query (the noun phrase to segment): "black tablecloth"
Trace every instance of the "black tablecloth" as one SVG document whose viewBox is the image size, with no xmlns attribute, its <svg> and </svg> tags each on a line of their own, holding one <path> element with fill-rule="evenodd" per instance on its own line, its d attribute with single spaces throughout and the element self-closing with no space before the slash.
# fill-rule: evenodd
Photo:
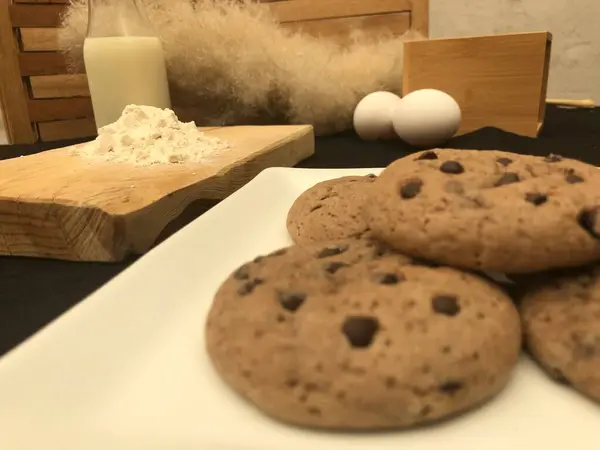
<svg viewBox="0 0 600 450">
<path fill-rule="evenodd" d="M 68 309 L 127 267 L 133 260 L 117 264 L 80 263 L 11 257 L 0 257 L 0 356 Z M 579 159 L 600 166 L 600 109 L 561 109 L 549 106 L 545 125 L 540 137 L 536 139 L 523 137 L 491 128 L 486 128 L 453 139 L 446 147 L 476 149 L 497 149 L 536 155 L 555 153 Z M 335 168 L 382 167 L 414 150 L 399 142 L 376 143 L 360 141 L 352 132 L 318 139 L 316 143 L 316 154 L 298 166 L 314 168 Z M 58 145 L 54 143 L 45 145 L 0 147 L 0 159 L 35 153 Z"/>
</svg>

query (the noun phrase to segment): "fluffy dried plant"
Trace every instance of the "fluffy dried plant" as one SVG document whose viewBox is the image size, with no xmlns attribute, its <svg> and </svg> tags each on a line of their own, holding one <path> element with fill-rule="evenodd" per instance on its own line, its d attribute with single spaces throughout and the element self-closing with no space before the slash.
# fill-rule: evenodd
<svg viewBox="0 0 600 450">
<path fill-rule="evenodd" d="M 359 32 L 345 45 L 288 30 L 279 25 L 268 7 L 253 0 L 140 0 L 163 43 L 167 65 L 174 109 L 182 120 L 193 120 L 199 125 L 266 124 L 313 124 L 318 135 L 336 132 L 352 127 L 352 112 L 359 99 L 372 91 L 385 90 L 399 93 L 401 88 L 402 46 L 407 37 L 382 36 L 375 40 Z M 87 0 L 72 0 L 63 18 L 60 46 L 67 56 L 72 71 L 82 70 L 83 62 L 83 44 L 87 27 Z M 99 25 L 108 29 L 114 25 L 115 12 L 106 8 L 97 10 Z"/>
</svg>

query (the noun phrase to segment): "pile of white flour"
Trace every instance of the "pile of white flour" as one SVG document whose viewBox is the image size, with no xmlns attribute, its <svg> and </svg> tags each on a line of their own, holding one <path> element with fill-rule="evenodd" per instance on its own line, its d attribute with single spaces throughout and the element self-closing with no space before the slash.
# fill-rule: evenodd
<svg viewBox="0 0 600 450">
<path fill-rule="evenodd" d="M 229 143 L 214 137 L 210 137 L 198 130 L 194 122 L 180 122 L 174 112 L 169 109 L 163 109 L 147 106 L 129 105 L 124 110 L 120 118 L 115 122 L 99 129 L 99 135 L 95 140 L 80 147 L 78 153 L 83 156 L 121 163 L 129 163 L 142 166 L 147 166 L 157 164 L 172 164 L 209 162 L 211 158 L 230 148 Z"/>
</svg>

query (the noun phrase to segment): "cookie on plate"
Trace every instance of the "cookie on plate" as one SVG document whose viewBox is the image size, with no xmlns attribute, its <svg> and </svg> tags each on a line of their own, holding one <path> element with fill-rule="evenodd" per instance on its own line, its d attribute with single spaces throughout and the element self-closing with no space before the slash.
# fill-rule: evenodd
<svg viewBox="0 0 600 450">
<path fill-rule="evenodd" d="M 267 415 L 290 424 L 327 429 L 383 429 L 400 428 L 426 423 L 457 414 L 485 401 L 501 390 L 518 358 L 521 340 L 520 323 L 516 308 L 500 289 L 478 277 L 449 268 L 420 266 L 402 255 L 384 251 L 377 245 L 365 239 L 331 244 L 313 244 L 291 247 L 243 266 L 232 274 L 218 290 L 206 325 L 206 346 L 214 365 L 223 380 Z"/>
<path fill-rule="evenodd" d="M 600 401 L 600 265 L 575 271 L 571 274 L 558 277 L 549 283 L 537 286 L 523 296 L 520 306 L 524 333 L 526 338 L 526 344 L 534 358 L 545 368 L 550 375 L 558 381 L 569 385 L 592 398 Z"/>
<path fill-rule="evenodd" d="M 295 243 L 306 243 L 342 239 L 350 237 L 360 237 L 366 234 L 368 230 L 362 215 L 362 209 L 367 189 L 375 179 L 375 174 L 366 176 L 348 176 L 321 182 L 308 189 L 296 199 L 288 213 L 287 220 L 287 230 Z"/>
<path fill-rule="evenodd" d="M 477 270 L 487 270 L 508 273 L 528 273 L 555 268 L 579 266 L 600 258 L 600 172 L 597 168 L 578 161 L 551 155 L 545 158 L 497 151 L 462 150 L 429 150 L 400 159 L 388 166 L 373 184 L 364 208 L 366 221 L 373 235 L 405 253 L 444 264 Z"/>
</svg>

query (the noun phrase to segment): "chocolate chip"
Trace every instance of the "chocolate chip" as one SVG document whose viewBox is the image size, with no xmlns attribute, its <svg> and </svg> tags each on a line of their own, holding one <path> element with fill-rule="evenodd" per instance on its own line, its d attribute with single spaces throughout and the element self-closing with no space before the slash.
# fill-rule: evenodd
<svg viewBox="0 0 600 450">
<path fill-rule="evenodd" d="M 463 383 L 459 381 L 447 381 L 439 386 L 439 390 L 444 393 L 449 395 L 453 395 L 463 388 Z"/>
<path fill-rule="evenodd" d="M 584 180 L 583 178 L 575 174 L 575 173 L 571 171 L 566 175 L 565 180 L 566 182 L 570 184 L 574 184 L 583 182 Z"/>
<path fill-rule="evenodd" d="M 448 174 L 460 174 L 464 172 L 464 167 L 459 162 L 451 160 L 448 160 L 441 164 L 440 169 L 441 172 Z"/>
<path fill-rule="evenodd" d="M 340 269 L 349 265 L 343 262 L 330 262 L 332 263 L 328 263 L 325 267 L 325 271 L 331 274 L 334 274 Z"/>
<path fill-rule="evenodd" d="M 380 242 L 375 242 L 375 247 L 373 253 L 373 258 L 377 259 L 390 253 L 392 253 L 391 252 L 390 248 L 386 245 Z"/>
<path fill-rule="evenodd" d="M 319 408 L 315 407 L 310 407 L 308 408 L 308 412 L 310 415 L 317 416 L 321 417 L 321 411 Z"/>
<path fill-rule="evenodd" d="M 406 183 L 402 186 L 400 190 L 400 194 L 403 199 L 411 199 L 415 197 L 420 193 L 423 183 L 421 180 L 413 180 Z"/>
<path fill-rule="evenodd" d="M 342 254 L 348 250 L 349 246 L 345 244 L 345 245 L 334 246 L 332 247 L 327 247 L 323 249 L 317 254 L 317 258 L 322 259 L 320 258 L 325 258 Z"/>
<path fill-rule="evenodd" d="M 353 348 L 365 348 L 370 346 L 376 333 L 379 329 L 379 323 L 377 319 L 373 317 L 357 316 L 351 316 L 346 319 L 342 327 L 342 331 Z"/>
<path fill-rule="evenodd" d="M 287 380 L 286 379 L 285 383 L 287 387 L 291 388 L 295 388 L 299 384 L 299 380 L 296 378 L 291 378 Z"/>
<path fill-rule="evenodd" d="M 600 223 L 598 223 L 598 217 L 600 213 L 600 207 L 596 206 L 596 207 L 585 209 L 580 212 L 577 217 L 578 224 L 589 234 L 596 239 L 600 239 Z"/>
<path fill-rule="evenodd" d="M 530 203 L 531 203 L 536 206 L 542 205 L 543 204 L 548 200 L 547 195 L 540 193 L 532 192 L 534 193 L 526 193 L 525 196 L 525 200 Z"/>
<path fill-rule="evenodd" d="M 237 292 L 240 296 L 244 296 L 252 293 L 257 286 L 261 284 L 265 281 L 259 278 L 255 278 L 255 279 L 245 282 L 242 286 L 241 285 Z"/>
<path fill-rule="evenodd" d="M 321 204 L 317 205 L 311 208 L 309 212 L 313 212 L 321 208 L 322 208 L 323 205 L 319 205 Z"/>
<path fill-rule="evenodd" d="M 245 280 L 249 279 L 249 266 L 246 264 L 240 267 L 235 271 L 233 277 L 237 280 Z"/>
<path fill-rule="evenodd" d="M 274 257 L 281 256 L 287 253 L 287 249 L 283 248 L 285 249 L 280 249 L 273 252 L 268 255 L 270 257 Z"/>
<path fill-rule="evenodd" d="M 460 311 L 460 306 L 458 300 L 455 296 L 447 295 L 440 295 L 432 298 L 432 307 L 435 313 L 441 314 L 449 316 L 453 316 L 457 315 Z"/>
<path fill-rule="evenodd" d="M 551 375 L 553 379 L 557 382 L 566 386 L 570 386 L 571 384 L 570 380 L 564 375 L 562 371 L 556 368 L 552 368 L 554 369 L 551 369 Z"/>
<path fill-rule="evenodd" d="M 437 154 L 433 151 L 426 151 L 424 152 L 415 159 L 418 160 L 434 160 L 438 159 L 438 158 Z"/>
<path fill-rule="evenodd" d="M 432 413 L 432 408 L 430 405 L 426 404 L 420 411 L 419 414 L 421 417 L 425 417 Z"/>
<path fill-rule="evenodd" d="M 440 264 L 425 259 L 413 257 L 411 263 L 413 265 L 423 266 L 425 267 L 432 268 L 436 268 L 440 267 Z"/>
<path fill-rule="evenodd" d="M 550 153 L 548 156 L 545 157 L 544 161 L 550 163 L 554 163 L 559 162 L 563 160 L 563 157 L 559 155 Z"/>
<path fill-rule="evenodd" d="M 306 299 L 306 294 L 299 292 L 280 292 L 278 296 L 278 300 L 282 307 L 287 310 L 291 312 L 296 312 L 302 305 Z"/>
<path fill-rule="evenodd" d="M 394 285 L 400 282 L 405 280 L 404 274 L 386 273 L 382 274 L 377 277 L 377 281 L 379 284 L 388 285 Z"/>
<path fill-rule="evenodd" d="M 378 178 L 377 177 L 376 175 L 371 173 L 372 174 L 367 174 L 366 177 L 372 179 Z"/>
<path fill-rule="evenodd" d="M 506 166 L 510 165 L 513 161 L 512 159 L 505 157 L 500 157 L 496 159 L 497 163 L 501 164 L 501 165 L 506 167 Z"/>
<path fill-rule="evenodd" d="M 264 260 L 264 256 L 258 256 L 254 259 L 254 263 L 259 263 L 263 261 Z"/>
<path fill-rule="evenodd" d="M 495 184 L 496 187 L 509 184 L 515 183 L 520 181 L 520 178 L 518 174 L 513 172 L 508 172 L 502 175 L 502 176 Z"/>
</svg>

